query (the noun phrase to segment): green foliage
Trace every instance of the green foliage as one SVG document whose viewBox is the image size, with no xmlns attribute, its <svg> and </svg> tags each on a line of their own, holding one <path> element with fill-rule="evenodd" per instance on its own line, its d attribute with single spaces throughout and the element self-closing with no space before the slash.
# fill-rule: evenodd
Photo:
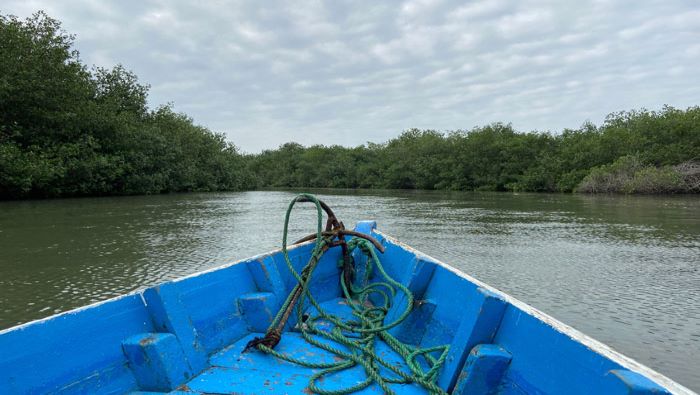
<svg viewBox="0 0 700 395">
<path fill-rule="evenodd" d="M 648 194 L 694 192 L 688 188 L 683 175 L 676 167 L 668 166 L 656 167 L 652 165 L 645 165 L 638 155 L 628 155 L 620 158 L 611 164 L 594 168 L 583 180 L 577 188 L 577 192 L 596 193 L 631 193 Z"/>
<path fill-rule="evenodd" d="M 245 172 L 243 160 L 234 146 L 226 142 L 224 137 L 194 124 L 191 119 L 167 106 L 152 111 L 147 108 L 148 86 L 139 83 L 137 76 L 120 65 L 111 69 L 97 68 L 91 72 L 80 62 L 78 52 L 72 49 L 73 37 L 62 31 L 59 22 L 40 12 L 23 21 L 11 16 L 0 16 L 0 198 L 13 198 L 156 193 L 182 191 L 240 190 L 252 181 Z"/>
<path fill-rule="evenodd" d="M 684 111 L 665 106 L 661 111 L 633 111 L 611 114 L 600 128 L 588 122 L 577 130 L 566 130 L 557 136 L 547 133 L 518 133 L 508 124 L 497 123 L 464 131 L 456 131 L 445 134 L 430 130 L 411 129 L 384 144 L 367 144 L 354 148 L 314 146 L 307 148 L 295 143 L 288 143 L 277 149 L 246 157 L 248 169 L 257 176 L 256 187 L 310 187 L 377 188 L 512 191 L 553 192 L 570 192 L 579 187 L 580 191 L 650 193 L 695 191 L 699 188 L 676 188 L 677 181 L 671 168 L 662 167 L 700 158 L 700 107 L 691 107 Z M 624 174 L 630 181 L 626 188 L 613 187 Z M 625 174 L 622 169 L 632 164 L 636 167 Z"/>
<path fill-rule="evenodd" d="M 649 166 L 641 169 L 635 173 L 631 180 L 626 183 L 622 192 L 629 193 L 655 194 L 664 193 L 671 193 L 688 192 L 683 189 L 683 178 L 676 170 L 669 166 L 660 167 L 660 168 Z"/>
<path fill-rule="evenodd" d="M 634 177 L 636 173 L 645 168 L 637 155 L 628 155 L 620 158 L 611 164 L 593 168 L 577 187 L 576 190 L 580 192 L 595 193 L 617 193 L 625 191 L 627 183 Z"/>
</svg>

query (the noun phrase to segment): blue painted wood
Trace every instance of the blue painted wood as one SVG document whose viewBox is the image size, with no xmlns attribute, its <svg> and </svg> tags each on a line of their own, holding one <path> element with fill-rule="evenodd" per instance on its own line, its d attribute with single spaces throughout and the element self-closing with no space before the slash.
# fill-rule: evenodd
<svg viewBox="0 0 700 395">
<path fill-rule="evenodd" d="M 168 333 L 144 333 L 129 337 L 122 344 L 123 350 L 129 362 L 129 366 L 141 389 L 149 391 L 171 391 L 192 377 L 192 371 L 175 336 Z"/>
<path fill-rule="evenodd" d="M 313 280 L 310 286 L 310 290 L 317 300 L 321 302 L 334 299 L 342 294 L 340 287 L 338 262 L 341 258 L 341 253 L 339 249 L 335 248 L 330 250 L 325 253 L 319 262 L 316 269 L 313 274 Z M 289 251 L 289 256 L 296 271 L 300 273 L 304 266 L 308 263 L 313 246 L 312 244 L 306 244 Z M 286 297 L 296 284 L 296 280 L 289 270 L 280 253 L 274 256 L 274 261 L 285 285 L 284 297 Z M 292 314 L 286 327 L 288 330 L 292 328 L 296 325 L 296 315 Z M 310 305 L 308 301 L 305 304 L 304 309 L 308 309 Z"/>
<path fill-rule="evenodd" d="M 242 339 L 231 347 L 212 356 L 211 363 L 212 367 L 190 381 L 187 385 L 189 391 L 205 393 L 266 394 L 310 394 L 306 387 L 310 376 L 319 370 L 305 368 L 295 365 L 283 363 L 264 353 L 253 351 L 241 354 L 242 350 L 250 339 L 261 334 L 254 334 Z M 287 333 L 276 348 L 280 351 L 303 360 L 319 362 L 331 362 L 335 360 L 333 355 L 321 349 L 313 348 L 297 333 Z M 358 366 L 338 374 L 328 376 L 319 383 L 325 389 L 337 389 L 362 381 L 366 377 L 363 368 Z M 408 368 L 401 362 L 401 358 L 382 342 L 377 344 L 376 352 L 382 357 L 408 373 Z M 427 395 L 426 391 L 416 385 L 395 385 L 390 386 L 399 394 L 416 394 Z M 381 389 L 375 384 L 364 390 L 356 393 L 360 395 L 381 394 Z M 385 375 L 391 374 L 383 368 L 379 372 Z"/>
<path fill-rule="evenodd" d="M 247 323 L 249 332 L 265 332 L 274 318 L 279 306 L 278 300 L 272 292 L 255 292 L 242 295 L 238 300 L 241 312 Z"/>
<path fill-rule="evenodd" d="M 196 344 L 205 354 L 209 354 L 229 345 L 236 340 L 247 334 L 246 323 L 240 313 L 237 300 L 243 293 L 256 292 L 258 288 L 248 267 L 249 261 L 184 279 L 173 283 L 174 292 L 183 310 L 182 314 L 191 325 L 193 331 L 196 335 Z"/>
<path fill-rule="evenodd" d="M 497 393 L 504 373 L 511 361 L 512 355 L 500 346 L 492 344 L 482 344 L 476 346 L 471 350 L 453 391 L 451 395 L 487 395 Z"/>
<path fill-rule="evenodd" d="M 413 252 L 405 249 L 398 245 L 387 243 L 385 246 L 385 254 L 378 254 L 382 261 L 383 266 L 388 275 L 392 278 L 401 281 L 405 283 L 408 273 L 413 271 L 415 266 L 416 256 Z M 378 277 L 372 279 L 376 281 L 383 281 Z"/>
<path fill-rule="evenodd" d="M 524 392 L 555 393 L 569 390 L 573 388 L 579 388 L 578 393 L 605 393 L 604 377 L 610 369 L 619 368 L 617 364 L 599 354 L 592 354 L 586 346 L 572 340 L 566 334 L 553 330 L 550 326 L 533 316 L 509 304 L 504 314 L 500 328 L 493 341 L 508 350 L 514 356 L 510 368 L 504 377 L 504 393 L 520 394 Z"/>
<path fill-rule="evenodd" d="M 306 381 L 315 370 L 302 368 L 254 351 L 242 355 L 244 344 L 264 330 L 280 304 L 296 283 L 279 251 L 273 253 L 155 287 L 89 307 L 0 332 L 0 393 L 146 393 L 151 388 L 172 388 L 181 383 L 173 393 L 297 393 L 306 391 Z M 391 331 L 399 338 L 422 347 L 450 344 L 450 351 L 437 383 L 444 389 L 472 393 L 478 389 L 505 394 L 643 394 L 690 393 L 681 386 L 649 370 L 635 371 L 620 357 L 527 306 L 490 290 L 377 232 L 373 221 L 359 223 L 356 230 L 373 234 L 387 249 L 380 257 L 388 273 L 412 290 L 417 302 L 407 320 Z M 320 261 L 310 290 L 325 309 L 351 319 L 350 309 L 341 297 L 338 264 L 340 249 L 331 249 Z M 333 360 L 332 356 L 307 344 L 294 329 L 294 314 L 278 347 L 296 356 L 321 361 Z M 324 385 L 334 388 L 364 379 L 364 372 L 358 368 L 325 379 Z M 299 272 L 310 258 L 311 243 L 289 250 L 293 266 Z M 401 359 L 380 340 L 375 346 L 382 357 L 405 368 Z M 397 316 L 407 301 L 397 294 L 387 320 Z M 426 393 L 415 385 L 395 386 L 398 393 Z M 505 351 L 513 356 L 504 370 Z M 374 386 L 361 393 L 379 393 Z M 305 310 L 313 314 L 307 303 Z"/>
<path fill-rule="evenodd" d="M 442 387 L 451 390 L 455 385 L 459 371 L 466 361 L 468 352 L 476 345 L 482 343 L 490 343 L 498 329 L 507 303 L 497 295 L 482 288 L 477 288 L 477 292 L 462 307 L 463 311 L 462 319 L 451 343 L 448 355 L 440 377 L 438 381 Z"/>
<path fill-rule="evenodd" d="M 162 286 L 152 288 L 145 290 L 143 295 L 154 322 L 160 331 L 167 332 L 174 334 L 177 338 L 192 370 L 196 372 L 202 370 L 208 365 L 206 352 L 197 338 L 197 334 L 180 299 L 177 291 L 176 284 L 169 283 Z"/>
<path fill-rule="evenodd" d="M 286 296 L 283 278 L 278 269 L 275 259 L 271 256 L 265 256 L 253 261 L 247 262 L 247 266 L 255 283 L 258 291 L 272 293 L 276 295 L 278 300 L 282 301 Z"/>
<path fill-rule="evenodd" d="M 377 227 L 377 225 L 376 221 L 372 220 L 364 220 L 357 222 L 357 223 L 354 229 L 355 231 L 369 235 L 372 235 L 374 231 Z"/>
<path fill-rule="evenodd" d="M 411 312 L 405 320 L 396 327 L 389 331 L 399 340 L 410 345 L 420 345 L 428 329 L 428 323 L 431 322 L 433 314 L 437 306 L 434 300 L 425 300 L 421 299 L 416 301 Z M 384 322 L 392 322 L 389 319 Z"/>
<path fill-rule="evenodd" d="M 614 393 L 634 395 L 658 395 L 669 394 L 669 392 L 662 387 L 640 374 L 626 369 L 617 369 L 609 371 L 609 374 L 613 380 L 612 386 Z"/>
<path fill-rule="evenodd" d="M 402 341 L 415 345 L 419 344 L 427 328 L 427 324 L 431 319 L 436 306 L 435 301 L 427 301 L 423 299 L 425 293 L 427 289 L 435 268 L 435 263 L 422 258 L 414 258 L 409 264 L 404 277 L 401 282 L 411 291 L 414 299 L 414 306 L 409 316 L 400 324 L 390 330 L 392 334 Z M 405 311 L 407 304 L 407 297 L 404 293 L 399 292 L 394 299 L 392 305 L 384 321 L 388 323 L 395 321 Z"/>
<path fill-rule="evenodd" d="M 321 308 L 325 311 L 338 317 L 345 322 L 351 321 L 355 321 L 358 319 L 352 313 L 352 309 L 345 298 L 340 297 L 320 303 Z M 323 331 L 329 332 L 333 329 L 334 325 L 328 321 L 323 319 L 316 320 L 316 327 Z M 314 306 L 310 306 L 305 312 L 310 318 L 320 316 L 317 310 Z M 345 336 L 358 338 L 360 334 L 346 331 L 341 331 Z M 298 326 L 292 329 L 298 332 L 299 330 Z"/>
<path fill-rule="evenodd" d="M 121 348 L 122 340 L 134 334 L 154 331 L 151 320 L 141 301 L 140 295 L 130 295 L 78 311 L 70 312 L 14 329 L 0 331 L 0 392 L 14 394 L 59 392 L 66 393 L 108 393 L 137 389 L 137 384 L 129 369 Z"/>
</svg>

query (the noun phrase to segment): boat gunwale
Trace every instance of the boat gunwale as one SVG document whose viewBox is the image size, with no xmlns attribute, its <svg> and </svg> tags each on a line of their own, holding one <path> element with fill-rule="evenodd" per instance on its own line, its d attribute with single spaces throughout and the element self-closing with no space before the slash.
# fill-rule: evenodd
<svg viewBox="0 0 700 395">
<path fill-rule="evenodd" d="M 650 379 L 675 394 L 684 395 L 697 395 L 697 393 L 659 372 L 615 350 L 609 346 L 528 304 L 496 288 L 477 279 L 455 267 L 420 251 L 401 241 L 375 228 L 371 230 L 380 235 L 388 241 L 416 255 L 442 267 L 470 282 L 493 293 L 520 310 L 533 316 L 559 332 L 568 336 L 574 341 L 582 344 L 592 351 L 612 360 L 628 370 L 638 373 Z M 278 248 L 273 250 L 216 266 L 153 285 L 141 287 L 128 293 L 55 314 L 0 330 L 0 336 L 10 332 L 23 330 L 34 325 L 40 325 L 63 316 L 74 315 L 81 312 L 104 304 L 138 295 L 146 307 L 148 304 L 143 295 L 147 289 L 164 285 L 170 283 L 175 283 L 234 266 L 243 263 L 256 261 L 280 253 L 282 249 Z M 291 251 L 313 243 L 314 239 L 305 242 L 289 246 L 286 250 Z"/>
</svg>

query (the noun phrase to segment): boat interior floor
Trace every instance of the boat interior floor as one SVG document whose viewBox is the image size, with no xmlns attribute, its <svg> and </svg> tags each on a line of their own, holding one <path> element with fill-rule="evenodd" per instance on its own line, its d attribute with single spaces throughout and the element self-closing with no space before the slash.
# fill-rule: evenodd
<svg viewBox="0 0 700 395">
<path fill-rule="evenodd" d="M 244 352 L 247 343 L 254 338 L 263 336 L 263 333 L 252 333 L 240 339 L 228 347 L 212 355 L 209 360 L 210 367 L 171 393 L 178 394 L 294 394 L 313 393 L 308 389 L 310 377 L 321 370 L 306 367 L 284 361 L 260 351 L 252 349 Z M 280 342 L 274 349 L 279 352 L 304 361 L 319 363 L 336 362 L 340 360 L 336 355 L 308 343 L 299 332 L 295 330 L 284 332 Z M 362 366 L 358 365 L 351 368 L 319 378 L 316 382 L 317 386 L 325 390 L 334 390 L 351 387 L 364 381 L 367 377 Z M 403 371 L 411 374 L 403 358 L 395 352 L 381 340 L 375 342 L 375 350 L 378 355 Z M 325 311 L 340 317 L 345 321 L 352 319 L 351 309 L 343 298 L 336 298 L 320 304 Z M 389 384 L 396 393 L 407 394 L 427 394 L 423 388 L 415 384 Z M 374 383 L 366 388 L 352 394 L 380 394 L 384 392 Z M 347 352 L 345 347 L 319 336 L 313 335 L 315 339 Z M 394 373 L 380 365 L 379 373 L 385 377 L 397 377 Z M 311 316 L 315 316 L 315 310 L 312 306 L 306 311 Z M 324 327 L 324 323 L 319 323 L 320 328 Z"/>
</svg>

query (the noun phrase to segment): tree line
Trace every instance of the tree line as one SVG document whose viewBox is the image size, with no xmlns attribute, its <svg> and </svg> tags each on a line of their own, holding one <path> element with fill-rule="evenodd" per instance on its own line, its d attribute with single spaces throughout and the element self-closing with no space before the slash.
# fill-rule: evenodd
<svg viewBox="0 0 700 395">
<path fill-rule="evenodd" d="M 80 60 L 78 51 L 73 49 L 74 37 L 64 32 L 58 21 L 40 11 L 26 20 L 0 15 L 0 197 L 8 199 L 70 196 L 143 194 L 185 191 L 235 190 L 245 187 L 244 164 L 234 145 L 226 141 L 224 137 L 194 123 L 191 118 L 176 112 L 168 105 L 152 109 L 147 106 L 148 86 L 140 83 L 135 75 L 123 67 L 88 69 Z"/>
<path fill-rule="evenodd" d="M 40 12 L 25 20 L 0 15 L 0 199 L 168 193 L 172 192 L 301 187 L 472 190 L 502 191 L 663 193 L 700 192 L 700 106 L 681 109 L 666 107 L 659 111 L 636 110 L 612 113 L 600 127 L 586 122 L 582 127 L 555 134 L 542 132 L 518 133 L 510 124 L 496 123 L 467 130 L 445 132 L 411 129 L 383 144 L 369 143 L 355 147 L 314 145 L 307 148 L 294 142 L 257 154 L 242 154 L 221 134 L 212 132 L 167 105 L 151 110 L 147 104 L 149 86 L 139 82 L 137 76 L 123 67 L 87 69 L 73 46 L 75 38 L 62 30 L 59 22 Z"/>
<path fill-rule="evenodd" d="M 257 187 L 310 187 L 467 190 L 553 192 L 602 192 L 651 193 L 698 192 L 700 149 L 700 106 L 681 110 L 666 106 L 660 111 L 635 110 L 610 114 L 600 127 L 587 122 L 580 128 L 556 134 L 539 132 L 517 133 L 510 124 L 496 123 L 481 127 L 444 133 L 432 130 L 409 130 L 384 144 L 369 143 L 355 148 L 317 145 L 306 148 L 296 143 L 287 143 L 277 149 L 246 157 L 247 166 L 255 177 Z"/>
</svg>

